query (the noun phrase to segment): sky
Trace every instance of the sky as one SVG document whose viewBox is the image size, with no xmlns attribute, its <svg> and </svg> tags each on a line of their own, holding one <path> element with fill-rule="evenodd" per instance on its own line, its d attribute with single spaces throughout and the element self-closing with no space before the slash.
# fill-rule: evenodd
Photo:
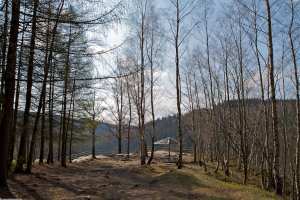
<svg viewBox="0 0 300 200">
<path fill-rule="evenodd" d="M 159 68 L 159 72 L 155 74 L 158 75 L 154 90 L 156 95 L 155 100 L 155 114 L 157 118 L 166 117 L 164 116 L 172 115 L 176 113 L 176 104 L 175 81 L 175 64 L 173 64 L 173 57 Z M 124 43 L 130 36 L 130 29 L 125 19 L 120 23 L 116 24 L 108 29 L 106 33 L 103 37 L 105 42 L 103 46 L 96 47 L 96 49 L 110 49 L 114 47 L 118 46 Z M 116 51 L 103 55 L 95 59 L 96 67 L 98 72 L 102 75 L 111 74 L 111 67 L 114 63 L 116 52 L 118 49 Z M 157 1 L 159 9 L 165 7 L 167 1 Z M 113 104 L 113 98 L 107 98 L 106 103 L 109 104 Z M 111 118 L 111 113 L 105 113 L 103 118 Z M 102 95 L 100 91 L 100 95 Z"/>
<path fill-rule="evenodd" d="M 177 110 L 176 105 L 175 75 L 174 48 L 171 42 L 165 39 L 165 49 L 163 62 L 157 74 L 159 75 L 158 80 L 155 87 L 155 91 L 157 95 L 155 99 L 155 109 L 156 117 L 158 118 L 170 115 L 176 114 Z M 204 26 L 202 18 L 203 17 L 203 4 L 200 5 L 202 6 L 194 10 L 190 18 L 186 20 L 186 24 L 185 28 L 189 28 L 196 20 L 200 20 L 199 27 L 192 30 L 191 36 L 187 38 L 186 44 L 182 50 L 184 52 L 181 65 L 185 65 L 185 59 L 193 49 L 195 46 L 200 45 L 200 46 L 205 44 L 203 33 Z M 106 32 L 102 37 L 104 43 L 96 48 L 103 49 L 109 49 L 118 46 L 126 41 L 130 35 L 130 30 L 126 17 L 121 22 L 108 28 Z M 208 13 L 209 17 L 209 29 L 218 30 L 220 24 L 222 24 L 222 17 L 223 13 L 222 11 L 226 9 L 226 4 L 231 0 L 215 0 L 214 2 L 207 0 L 208 6 L 212 7 L 211 8 Z M 96 59 L 97 70 L 102 75 L 111 74 L 111 68 L 114 64 L 116 53 L 112 52 L 104 55 Z M 167 12 L 172 12 L 172 7 L 168 0 L 156 0 L 155 3 L 162 17 L 162 22 L 165 33 L 170 34 L 170 26 L 168 22 Z M 107 100 L 108 105 L 112 103 L 112 99 L 108 97 Z M 253 79 L 258 79 L 258 74 L 253 74 Z M 278 58 L 280 52 L 275 52 Z M 254 83 L 252 87 L 258 87 Z M 128 0 L 128 2 L 133 2 L 132 0 Z M 108 113 L 105 117 L 109 117 Z M 204 0 L 199 0 L 203 3 Z M 213 34 L 209 37 L 214 37 Z M 213 41 L 211 46 L 214 46 Z M 211 32 L 217 32 L 216 30 Z M 184 106 L 183 109 L 185 112 Z"/>
<path fill-rule="evenodd" d="M 175 51 L 173 45 L 171 41 L 166 41 L 165 45 L 165 49 L 163 61 L 163 66 L 160 66 L 158 74 L 157 81 L 155 85 L 155 91 L 156 95 L 155 100 L 155 114 L 157 118 L 166 117 L 164 116 L 172 115 L 177 113 L 175 79 L 176 81 L 175 72 L 175 56 L 173 52 Z M 110 48 L 121 44 L 126 41 L 130 34 L 130 29 L 125 19 L 116 25 L 110 28 L 105 36 L 106 45 L 102 48 Z M 167 15 L 175 16 L 175 11 L 169 1 L 170 0 L 156 0 L 154 3 L 156 7 L 158 12 L 161 16 L 161 22 L 163 26 L 165 32 L 170 32 L 170 26 L 168 20 L 170 17 Z M 195 28 L 190 36 L 186 41 L 190 51 L 194 46 L 200 42 L 197 38 L 193 38 L 194 31 L 196 35 L 200 31 Z M 201 14 L 201 9 L 194 9 L 193 11 L 194 15 L 191 15 L 190 19 L 188 19 L 184 22 L 188 28 L 192 23 L 196 23 L 194 17 Z M 102 55 L 100 59 L 105 59 L 105 61 L 114 60 L 115 52 L 111 54 Z M 211 11 L 212 19 L 215 16 L 214 11 L 217 11 L 221 6 L 224 0 L 218 0 L 218 5 Z M 99 71 L 105 72 L 108 67 L 104 64 L 99 64 Z M 187 49 L 184 48 L 182 51 L 185 51 L 184 56 L 186 56 Z M 207 3 L 213 5 L 211 0 Z M 108 102 L 112 102 L 112 99 L 108 99 Z M 130 11 L 128 14 L 131 15 Z M 134 2 L 130 0 L 129 2 Z M 184 111 L 184 105 L 183 108 Z"/>
</svg>

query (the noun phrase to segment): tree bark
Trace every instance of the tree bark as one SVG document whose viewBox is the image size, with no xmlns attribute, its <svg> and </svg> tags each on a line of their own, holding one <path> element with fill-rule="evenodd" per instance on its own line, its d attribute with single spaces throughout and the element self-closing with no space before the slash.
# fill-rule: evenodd
<svg viewBox="0 0 300 200">
<path fill-rule="evenodd" d="M 283 192 L 284 196 L 286 194 L 288 190 L 287 177 L 287 167 L 288 151 L 288 147 L 287 128 L 287 114 L 286 101 L 285 82 L 284 63 L 285 53 L 284 46 L 283 44 L 283 49 L 282 56 L 281 60 L 282 60 L 281 66 L 282 82 L 283 100 L 282 104 L 283 110 L 282 114 L 283 120 L 283 126 L 284 152 L 284 156 L 283 181 Z"/>
<path fill-rule="evenodd" d="M 95 142 L 96 144 L 95 128 L 96 127 L 92 126 L 92 158 L 94 158 L 95 160 L 96 156 L 95 147 L 96 146 Z M 95 110 L 96 96 L 95 91 L 94 90 L 93 103 L 93 109 L 92 122 L 94 125 L 95 121 L 96 114 Z"/>
<path fill-rule="evenodd" d="M 296 176 L 296 191 L 297 199 L 300 200 L 300 105 L 299 86 L 298 72 L 297 61 L 296 51 L 295 49 L 293 37 L 294 14 L 294 5 L 293 0 L 290 0 L 291 4 L 291 17 L 289 29 L 288 33 L 289 39 L 292 63 L 293 63 L 294 71 L 295 88 L 296 96 L 296 115 L 297 133 L 296 152 L 296 170 L 295 168 Z"/>
<path fill-rule="evenodd" d="M 16 88 L 15 99 L 15 104 L 13 117 L 13 121 L 12 130 L 9 140 L 9 153 L 8 168 L 10 168 L 13 160 L 14 154 L 15 145 L 16 135 L 17 126 L 18 114 L 19 102 L 20 88 L 21 70 L 22 66 L 23 68 L 23 63 L 22 59 L 23 53 L 24 36 L 25 34 L 26 26 L 23 26 L 23 30 L 20 48 L 18 66 L 18 71 Z M 25 20 L 25 14 L 23 19 Z"/>
<path fill-rule="evenodd" d="M 155 119 L 154 102 L 154 94 L 153 90 L 154 86 L 154 80 L 153 63 L 153 51 L 154 37 L 153 28 L 151 31 L 151 45 L 149 58 L 150 64 L 150 99 L 151 107 L 152 125 L 151 143 L 151 152 L 150 157 L 147 163 L 149 165 L 150 165 L 154 157 L 154 153 L 155 147 L 154 143 L 155 141 L 155 127 Z"/>
<path fill-rule="evenodd" d="M 43 102 L 42 115 L 41 128 L 40 149 L 39 164 L 42 165 L 43 163 L 44 158 L 44 154 L 45 138 L 45 107 L 46 109 L 45 98 L 47 97 L 44 97 Z"/>
<path fill-rule="evenodd" d="M 74 123 L 74 119 L 75 99 L 76 82 L 75 78 L 76 76 L 76 72 L 74 78 L 73 82 L 72 99 L 72 106 L 71 123 L 70 139 L 69 142 L 69 162 L 72 163 L 72 147 L 73 137 Z"/>
<path fill-rule="evenodd" d="M 183 153 L 183 145 L 182 126 L 182 122 L 181 103 L 181 90 L 180 67 L 180 59 L 179 48 L 180 44 L 179 43 L 180 23 L 180 9 L 179 0 L 176 0 L 176 24 L 175 43 L 175 48 L 176 54 L 175 54 L 176 74 L 176 91 L 177 111 L 177 119 L 178 133 L 179 153 L 178 157 L 177 164 L 178 169 L 181 169 L 183 165 L 182 161 Z"/>
<path fill-rule="evenodd" d="M 280 175 L 280 143 L 279 139 L 278 120 L 277 112 L 276 97 L 276 92 L 274 76 L 274 67 L 273 46 L 273 42 L 272 25 L 272 21 L 271 10 L 269 0 L 265 0 L 266 11 L 267 15 L 268 31 L 268 41 L 269 65 L 269 75 L 271 91 L 272 114 L 272 123 L 274 138 L 274 156 L 273 169 L 275 184 L 276 194 L 281 195 L 282 195 L 282 179 Z"/>
<path fill-rule="evenodd" d="M 69 37 L 67 54 L 64 72 L 64 84 L 63 103 L 63 110 L 62 133 L 61 154 L 61 165 L 62 167 L 66 167 L 66 154 L 67 132 L 67 113 L 66 115 L 67 100 L 68 86 L 69 88 L 68 81 L 69 83 L 70 64 L 70 58 L 71 40 L 72 28 L 70 23 L 69 32 Z"/>
<path fill-rule="evenodd" d="M 8 153 L 9 131 L 11 130 L 11 126 L 13 114 L 13 109 L 15 86 L 15 81 L 16 57 L 18 38 L 19 21 L 20 11 L 20 0 L 12 0 L 12 13 L 10 29 L 10 36 L 7 57 L 7 62 L 5 76 L 5 92 L 3 109 L 3 113 L 5 113 L 5 117 L 1 118 L 0 131 L 0 161 L 1 159 L 0 166 L 0 188 L 7 188 L 7 167 Z"/>
<path fill-rule="evenodd" d="M 4 1 L 5 6 L 4 19 L 3 29 L 2 38 L 2 44 L 3 42 L 2 51 L 1 70 L 2 75 L 1 76 L 1 84 L 0 95 L 2 95 L 4 94 L 5 80 L 5 76 L 4 76 L 6 68 L 6 54 L 7 46 L 8 28 L 8 24 L 9 16 L 8 18 L 9 1 L 7 0 Z"/>
<path fill-rule="evenodd" d="M 146 148 L 147 150 L 145 143 L 145 57 L 144 53 L 145 33 L 145 19 L 147 4 L 147 0 L 146 0 L 145 4 L 141 9 L 141 19 L 140 46 L 141 65 L 140 68 L 140 104 L 139 102 L 140 108 L 140 146 L 141 156 L 140 160 L 141 164 L 142 165 L 146 164 L 146 153 L 147 155 Z"/>
<path fill-rule="evenodd" d="M 130 81 L 126 80 L 127 86 L 127 96 L 128 100 L 129 112 L 129 119 L 128 123 L 127 136 L 127 155 L 128 159 L 130 155 L 130 139 L 131 127 L 132 113 L 132 109 L 131 98 L 130 94 L 129 90 L 130 92 L 129 82 Z"/>
<path fill-rule="evenodd" d="M 119 87 L 120 91 L 119 90 L 120 94 L 120 100 L 118 96 L 118 102 L 119 100 L 117 107 L 118 105 L 118 137 L 117 135 L 118 141 L 118 154 L 121 154 L 122 152 L 122 135 L 123 127 L 122 129 L 123 119 L 123 84 L 121 79 L 120 82 L 120 89 Z"/>
</svg>

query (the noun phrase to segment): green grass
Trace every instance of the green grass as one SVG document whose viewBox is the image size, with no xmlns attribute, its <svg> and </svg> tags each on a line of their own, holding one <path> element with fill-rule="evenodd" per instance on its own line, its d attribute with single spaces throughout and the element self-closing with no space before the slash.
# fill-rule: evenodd
<svg viewBox="0 0 300 200">
<path fill-rule="evenodd" d="M 282 198 L 277 197 L 274 193 L 263 190 L 259 187 L 259 177 L 253 176 L 249 179 L 249 185 L 242 185 L 243 179 L 243 174 L 235 168 L 231 166 L 231 174 L 230 178 L 225 176 L 222 170 L 217 173 L 214 172 L 215 169 L 212 163 L 208 167 L 208 172 L 205 172 L 203 168 L 196 165 L 186 164 L 183 169 L 177 170 L 176 166 L 156 165 L 146 168 L 145 174 L 151 173 L 153 178 L 151 182 L 152 185 L 167 187 L 171 185 L 171 187 L 174 192 L 182 190 L 198 195 L 196 199 L 211 200 L 278 200 Z"/>
<path fill-rule="evenodd" d="M 258 200 L 262 199 L 264 200 L 281 199 L 274 194 L 261 189 L 255 185 L 246 185 L 240 184 L 241 180 L 237 180 L 243 177 L 236 174 L 239 172 L 232 172 L 237 175 L 232 178 L 229 177 L 225 182 L 225 176 L 221 175 L 222 172 L 215 174 L 213 170 L 208 173 L 199 168 L 186 168 L 182 171 L 187 174 L 191 174 L 202 183 L 202 188 L 200 187 L 195 191 L 203 192 L 207 195 L 213 195 L 221 197 L 219 198 L 231 199 Z M 209 189 L 203 189 L 203 186 L 207 188 Z"/>
</svg>

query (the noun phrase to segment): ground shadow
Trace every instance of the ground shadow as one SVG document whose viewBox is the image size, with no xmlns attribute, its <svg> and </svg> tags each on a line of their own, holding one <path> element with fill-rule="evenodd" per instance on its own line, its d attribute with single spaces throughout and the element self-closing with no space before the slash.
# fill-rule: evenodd
<svg viewBox="0 0 300 200">
<path fill-rule="evenodd" d="M 15 186 L 16 188 L 16 186 L 21 188 L 26 191 L 26 195 L 27 194 L 35 199 L 43 200 L 46 199 L 42 196 L 41 196 L 39 191 L 37 191 L 34 189 L 28 186 L 28 185 L 21 181 L 16 179 L 13 177 L 10 179 Z"/>
<path fill-rule="evenodd" d="M 4 188 L 0 188 L 0 199 L 3 198 L 15 198 L 14 194 L 12 194 L 12 193 L 8 187 Z"/>
</svg>

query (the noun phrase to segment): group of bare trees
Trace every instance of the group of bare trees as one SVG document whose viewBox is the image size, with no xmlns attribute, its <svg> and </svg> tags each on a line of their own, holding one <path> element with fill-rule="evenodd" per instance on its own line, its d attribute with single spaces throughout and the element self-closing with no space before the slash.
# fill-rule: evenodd
<svg viewBox="0 0 300 200">
<path fill-rule="evenodd" d="M 95 121 L 103 110 L 98 108 L 95 95 L 88 100 L 80 97 L 83 91 L 90 91 L 93 87 L 93 80 L 100 80 L 106 77 L 94 77 L 91 57 L 103 52 L 89 51 L 88 38 L 85 33 L 91 26 L 105 26 L 118 20 L 123 8 L 122 2 L 116 2 L 108 6 L 101 2 L 97 2 L 101 8 L 95 10 L 94 2 L 78 1 L 73 3 L 62 0 L 37 0 L 31 1 L 7 0 L 1 2 L 1 92 L 0 96 L 1 111 L 0 115 L 1 123 L 1 153 L 0 176 L 1 188 L 6 186 L 6 180 L 14 158 L 17 160 L 15 168 L 15 173 L 30 173 L 34 160 L 38 158 L 41 165 L 46 158 L 48 164 L 53 163 L 56 158 L 60 161 L 62 166 L 66 167 L 67 159 L 67 150 L 69 145 L 70 162 L 71 157 L 73 126 L 73 119 L 85 113 L 85 118 Z M 91 129 L 95 130 L 94 122 L 90 122 Z M 84 5 L 80 11 L 76 7 Z"/>
<path fill-rule="evenodd" d="M 156 139 L 155 128 L 155 98 L 156 96 L 155 89 L 157 77 L 157 72 L 161 66 L 159 62 L 161 58 L 162 43 L 161 42 L 162 37 L 160 20 L 160 16 L 157 12 L 157 8 L 154 2 L 146 0 L 136 1 L 131 5 L 133 12 L 129 12 L 129 24 L 130 30 L 127 42 L 118 55 L 116 64 L 117 66 L 116 74 L 124 74 L 132 72 L 137 72 L 129 76 L 114 80 L 112 84 L 112 90 L 114 102 L 113 116 L 114 120 L 117 125 L 116 137 L 118 141 L 118 152 L 121 153 L 122 141 L 123 135 L 127 137 L 127 153 L 129 156 L 130 148 L 131 125 L 137 126 L 139 140 L 140 158 L 141 165 L 147 164 L 151 164 L 154 157 L 154 143 Z M 148 150 L 146 138 L 150 137 L 151 143 L 151 153 L 148 157 Z M 151 128 L 147 132 L 145 123 L 151 121 Z"/>
<path fill-rule="evenodd" d="M 299 111 L 298 48 L 297 38 L 299 17 L 295 14 L 299 8 L 299 2 L 291 0 L 287 1 L 251 1 L 235 0 L 223 4 L 223 13 L 216 17 L 211 14 L 212 6 L 204 1 L 201 21 L 194 34 L 197 39 L 201 41 L 191 52 L 187 52 L 187 61 L 182 71 L 182 81 L 185 86 L 182 92 L 184 98 L 183 103 L 188 113 L 184 118 L 184 129 L 194 145 L 194 161 L 203 164 L 209 161 L 217 162 L 216 173 L 221 165 L 226 176 L 230 176 L 230 167 L 235 166 L 244 173 L 244 184 L 248 183 L 252 176 L 260 176 L 262 188 L 269 190 L 275 190 L 278 195 L 285 195 L 295 199 L 299 199 Z"/>
<path fill-rule="evenodd" d="M 193 146 L 194 160 L 207 170 L 206 162 L 216 162 L 216 173 L 222 168 L 226 176 L 231 176 L 232 166 L 243 172 L 245 185 L 254 176 L 260 176 L 262 187 L 267 190 L 275 190 L 278 195 L 288 195 L 295 199 L 300 199 L 300 107 L 298 74 L 299 34 L 299 0 L 232 0 L 214 4 L 205 0 L 171 0 L 160 5 L 159 1 L 137 0 L 128 4 L 129 16 L 126 23 L 130 30 L 129 37 L 126 43 L 114 58 L 114 75 L 110 77 L 94 77 L 91 58 L 106 51 L 91 51 L 85 34 L 91 27 L 113 23 L 126 11 L 123 2 L 117 2 L 112 6 L 106 6 L 106 2 L 78 1 L 72 4 L 63 0 L 35 0 L 30 2 L 21 0 L 4 0 L 1 5 L 1 40 L 0 149 L 0 185 L 6 187 L 6 178 L 16 151 L 17 153 L 16 172 L 31 172 L 32 163 L 35 159 L 37 146 L 39 146 L 39 162 L 43 164 L 44 154 L 48 150 L 47 163 L 51 165 L 56 157 L 66 168 L 67 152 L 68 147 L 71 161 L 74 118 L 83 116 L 87 119 L 92 135 L 93 157 L 95 157 L 95 129 L 101 113 L 109 111 L 116 126 L 114 133 L 118 142 L 118 154 L 123 152 L 124 138 L 127 139 L 126 149 L 129 157 L 131 132 L 137 126 L 139 138 L 140 160 L 141 165 L 150 164 L 154 157 L 154 143 L 156 139 L 156 83 L 162 62 L 172 67 L 174 74 L 179 152 L 177 166 L 183 168 L 183 152 L 184 138 L 189 138 Z M 101 81 L 108 78 L 104 83 L 111 96 L 109 105 L 105 105 L 105 100 L 99 96 L 94 86 L 94 80 Z M 151 154 L 148 158 L 147 136 L 151 143 Z M 151 121 L 150 131 L 146 131 L 146 124 Z M 95 4 L 99 4 L 99 10 L 95 9 Z M 84 7 L 79 11 L 78 6 Z M 18 118 L 21 113 L 22 119 Z"/>
</svg>

